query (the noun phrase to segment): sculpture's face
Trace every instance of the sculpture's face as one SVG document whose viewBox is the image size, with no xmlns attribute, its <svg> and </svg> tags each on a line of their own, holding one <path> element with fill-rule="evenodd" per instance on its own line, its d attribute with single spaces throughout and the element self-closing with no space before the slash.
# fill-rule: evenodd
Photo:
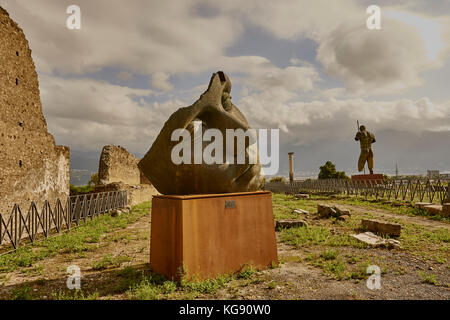
<svg viewBox="0 0 450 320">
<path fill-rule="evenodd" d="M 239 148 L 226 142 L 226 129 L 237 129 L 248 130 L 249 126 L 244 116 L 231 102 L 231 83 L 228 77 L 220 72 L 213 75 L 207 91 L 203 94 L 198 101 L 191 106 L 179 109 L 169 118 L 150 150 L 138 165 L 142 171 L 160 192 L 166 194 L 193 194 L 239 192 L 259 190 L 261 182 L 259 157 L 255 163 L 249 163 L 249 144 L 245 144 L 245 162 L 237 164 Z M 222 159 L 219 164 L 206 164 L 203 158 L 201 164 L 194 164 L 194 131 L 198 130 L 201 123 L 202 136 L 209 129 L 218 129 L 222 134 Z M 191 158 L 190 164 L 184 163 L 177 165 L 172 161 L 172 150 L 180 141 L 170 141 L 174 130 L 184 128 L 190 132 L 191 142 Z M 234 163 L 226 163 L 227 152 L 234 159 Z M 211 140 L 202 142 L 203 150 L 211 144 Z M 237 139 L 233 140 L 235 146 Z"/>
</svg>

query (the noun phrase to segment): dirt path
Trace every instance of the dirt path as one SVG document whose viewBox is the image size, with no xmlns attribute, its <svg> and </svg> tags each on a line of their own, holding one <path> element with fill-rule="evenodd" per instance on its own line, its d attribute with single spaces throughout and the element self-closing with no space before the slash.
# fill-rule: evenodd
<svg viewBox="0 0 450 320">
<path fill-rule="evenodd" d="M 309 252 L 304 250 L 298 250 L 293 247 L 278 243 L 279 258 L 293 260 L 293 257 L 298 257 L 300 261 L 293 261 L 282 264 L 279 268 L 263 271 L 260 280 L 252 284 L 240 286 L 238 282 L 234 283 L 235 289 L 225 288 L 219 295 L 224 298 L 233 299 L 312 299 L 417 299 L 450 299 L 450 291 L 449 287 L 436 286 L 422 283 L 414 272 L 399 275 L 391 271 L 381 275 L 381 290 L 370 290 L 366 285 L 366 280 L 339 281 L 322 273 L 319 269 L 302 262 Z M 405 265 L 406 255 L 388 254 L 388 259 L 392 260 L 393 264 Z M 416 264 L 413 268 L 418 270 L 430 268 L 425 264 L 418 262 L 413 262 Z"/>
<path fill-rule="evenodd" d="M 79 267 L 82 275 L 82 289 L 86 291 L 99 291 L 100 298 L 114 292 L 119 285 L 121 280 L 116 271 L 131 266 L 137 270 L 149 270 L 150 215 L 146 215 L 124 229 L 120 229 L 103 235 L 95 250 L 79 253 L 61 254 L 37 263 L 33 267 L 9 273 L 0 289 L 0 299 L 11 298 L 11 294 L 18 288 L 25 286 L 31 286 L 38 299 L 44 299 L 51 298 L 52 294 L 67 290 L 66 282 L 68 276 L 67 267 L 74 265 Z M 101 265 L 104 260 L 105 267 Z M 37 268 L 38 272 L 32 272 Z M 118 290 L 128 288 L 117 288 Z"/>
</svg>

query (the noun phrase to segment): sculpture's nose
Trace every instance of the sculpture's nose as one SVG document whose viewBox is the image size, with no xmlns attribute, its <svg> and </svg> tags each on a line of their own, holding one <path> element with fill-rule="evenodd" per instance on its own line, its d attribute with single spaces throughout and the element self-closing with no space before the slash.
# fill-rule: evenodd
<svg viewBox="0 0 450 320">
<path fill-rule="evenodd" d="M 219 77 L 221 83 L 223 87 L 223 91 L 229 93 L 231 92 L 231 82 L 228 76 L 222 71 L 218 71 L 217 74 Z"/>
</svg>

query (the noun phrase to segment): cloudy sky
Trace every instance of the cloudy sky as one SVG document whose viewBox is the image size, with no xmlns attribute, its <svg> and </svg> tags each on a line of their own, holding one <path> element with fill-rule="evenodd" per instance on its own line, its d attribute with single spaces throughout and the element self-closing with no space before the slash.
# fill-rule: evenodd
<svg viewBox="0 0 450 320">
<path fill-rule="evenodd" d="M 374 147 L 376 172 L 393 173 L 397 162 L 401 173 L 424 173 L 426 169 L 450 170 L 450 0 L 367 1 L 363 0 L 288 0 L 284 1 L 240 0 L 215 1 L 207 0 L 160 1 L 136 0 L 129 1 L 107 0 L 0 0 L 0 4 L 23 29 L 29 41 L 39 76 L 42 103 L 49 130 L 55 137 L 56 143 L 71 146 L 73 168 L 95 170 L 101 148 L 107 144 L 121 145 L 141 157 L 150 147 L 168 116 L 178 108 L 192 104 L 205 89 L 213 71 L 224 70 L 230 77 L 233 85 L 232 94 L 234 104 L 242 110 L 253 128 L 280 128 L 280 174 L 287 174 L 287 151 L 294 151 L 296 176 L 315 173 L 326 160 L 334 161 L 340 170 L 355 172 L 359 148 L 354 139 L 357 119 L 378 137 Z M 67 6 L 77 4 L 81 9 L 81 30 L 70 30 L 66 28 Z M 381 30 L 369 30 L 366 25 L 368 6 L 373 4 L 381 7 Z"/>
</svg>

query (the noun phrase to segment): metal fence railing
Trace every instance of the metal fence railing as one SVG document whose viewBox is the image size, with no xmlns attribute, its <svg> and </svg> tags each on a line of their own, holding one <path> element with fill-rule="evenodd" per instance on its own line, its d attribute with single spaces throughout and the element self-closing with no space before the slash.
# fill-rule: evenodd
<svg viewBox="0 0 450 320">
<path fill-rule="evenodd" d="M 444 203 L 446 201 L 450 201 L 450 182 L 445 182 L 438 180 L 404 180 L 382 181 L 373 182 L 369 181 L 355 181 L 340 179 L 319 179 L 315 180 L 293 181 L 292 183 L 274 182 L 265 183 L 265 189 L 277 193 L 286 193 L 290 194 L 307 193 L 328 193 L 341 194 L 349 196 L 353 195 L 368 198 L 409 201 Z"/>
<path fill-rule="evenodd" d="M 19 205 L 15 204 L 10 214 L 6 216 L 0 214 L 0 246 L 7 244 L 13 245 L 14 250 L 18 248 L 21 241 L 27 239 L 32 243 L 35 241 L 38 234 L 42 234 L 47 239 L 52 231 L 58 233 L 64 230 L 69 230 L 75 226 L 79 225 L 80 221 L 86 221 L 106 212 L 127 206 L 127 190 L 87 194 L 67 197 L 64 204 L 58 198 L 53 209 L 47 200 L 40 211 L 33 201 L 25 214 Z"/>
</svg>

